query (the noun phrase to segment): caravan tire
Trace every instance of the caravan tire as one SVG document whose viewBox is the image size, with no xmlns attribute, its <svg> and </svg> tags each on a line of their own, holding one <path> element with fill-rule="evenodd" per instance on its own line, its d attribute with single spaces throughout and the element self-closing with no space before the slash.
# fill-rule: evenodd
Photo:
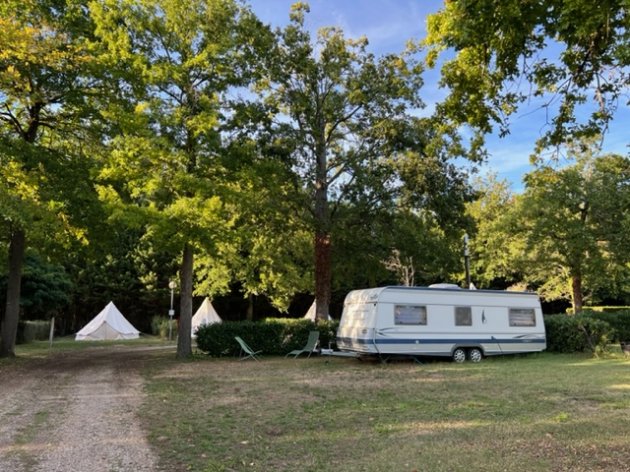
<svg viewBox="0 0 630 472">
<path fill-rule="evenodd" d="M 457 363 L 461 363 L 465 361 L 466 359 L 466 353 L 464 349 L 462 348 L 457 348 L 452 352 L 452 357 L 453 361 Z"/>
<path fill-rule="evenodd" d="M 482 351 L 480 349 L 476 348 L 471 348 L 468 353 L 468 357 L 471 362 L 477 363 L 481 361 L 483 357 Z"/>
</svg>

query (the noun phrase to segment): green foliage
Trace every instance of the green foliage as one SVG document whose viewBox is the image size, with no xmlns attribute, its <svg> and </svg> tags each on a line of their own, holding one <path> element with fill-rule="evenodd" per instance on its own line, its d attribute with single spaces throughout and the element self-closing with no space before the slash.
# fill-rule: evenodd
<svg viewBox="0 0 630 472">
<path fill-rule="evenodd" d="M 582 312 L 584 316 L 587 316 L 594 319 L 603 321 L 609 324 L 613 330 L 612 339 L 616 341 L 623 341 L 625 342 L 630 341 L 630 309 L 620 311 L 586 311 Z"/>
<path fill-rule="evenodd" d="M 519 106 L 534 96 L 545 97 L 544 105 L 551 115 L 548 129 L 539 142 L 540 147 L 557 146 L 566 142 L 568 137 L 592 136 L 604 132 L 628 86 L 629 41 L 627 1 L 615 0 L 603 3 L 586 0 L 524 2 L 520 0 L 495 1 L 491 0 L 467 1 L 447 1 L 437 14 L 429 16 L 427 23 L 428 36 L 424 42 L 428 49 L 426 63 L 435 68 L 439 54 L 455 51 L 455 57 L 447 60 L 441 65 L 441 84 L 449 89 L 449 95 L 437 108 L 439 115 L 457 126 L 469 125 L 477 132 L 477 143 L 498 124 L 501 134 L 509 133 L 509 119 Z M 528 81 L 531 87 L 520 84 Z"/>
<path fill-rule="evenodd" d="M 613 328 L 605 321 L 587 316 L 583 315 L 569 316 L 565 315 L 549 315 L 545 317 L 545 325 L 547 341 L 547 350 L 553 352 L 569 353 L 576 352 L 588 352 L 597 353 L 605 349 L 613 335 Z"/>
<path fill-rule="evenodd" d="M 304 198 L 302 191 L 295 187 L 289 167 L 276 153 L 269 149 L 264 139 L 256 141 L 247 136 L 230 143 L 225 156 L 226 180 L 230 182 L 224 197 L 230 209 L 230 234 L 215 244 L 215 250 L 200 254 L 196 264 L 197 283 L 196 290 L 198 295 L 210 296 L 228 288 L 230 283 L 239 282 L 244 297 L 265 295 L 277 309 L 286 311 L 295 292 L 308 292 L 312 287 L 312 238 L 296 214 L 296 204 Z"/>
<path fill-rule="evenodd" d="M 226 322 L 200 326 L 197 332 L 197 345 L 199 349 L 213 356 L 233 356 L 238 355 L 240 349 L 233 337 L 239 336 L 249 345 L 256 350 L 262 350 L 264 354 L 280 354 L 280 342 L 277 342 L 282 339 L 283 326 L 278 323 L 269 323 L 245 321 L 236 322 L 224 321 Z"/>
<path fill-rule="evenodd" d="M 94 138 L 100 128 L 95 106 L 104 93 L 99 56 L 92 40 L 92 25 L 85 2 L 78 0 L 63 2 L 45 0 L 33 2 L 4 1 L 0 5 L 0 93 L 0 237 L 13 236 L 13 241 L 26 240 L 29 245 L 42 248 L 54 243 L 68 244 L 75 239 L 86 243 L 84 218 L 89 215 L 95 202 L 91 176 L 93 161 L 85 157 L 88 152 L 94 153 L 103 141 L 102 137 Z M 19 315 L 18 308 L 22 249 L 14 253 L 15 261 L 11 268 L 8 307 L 2 327 L 0 348 L 2 355 L 11 352 Z"/>
<path fill-rule="evenodd" d="M 630 158 L 614 155 L 594 156 L 588 143 L 581 143 L 572 148 L 577 163 L 560 169 L 549 166 L 540 166 L 525 177 L 526 189 L 514 208 L 519 222 L 516 227 L 525 239 L 526 243 L 523 259 L 529 265 L 527 277 L 531 282 L 538 284 L 541 295 L 550 299 L 569 298 L 578 310 L 582 307 L 583 287 L 589 291 L 583 295 L 592 293 L 602 286 L 612 290 L 615 282 L 625 271 L 629 260 L 630 246 L 629 239 L 620 235 L 630 232 L 630 217 L 627 211 L 630 200 Z"/>
<path fill-rule="evenodd" d="M 318 330 L 320 334 L 320 345 L 326 347 L 334 343 L 338 321 L 320 321 L 317 325 L 310 320 L 298 319 L 270 319 L 260 322 L 242 321 L 217 323 L 209 325 L 202 325 L 197 332 L 197 347 L 211 356 L 238 356 L 240 348 L 233 337 L 239 336 L 251 347 L 256 350 L 262 350 L 263 355 L 283 355 L 292 350 L 302 348 L 307 342 L 309 330 Z"/>
<path fill-rule="evenodd" d="M 584 300 L 595 301 L 599 298 L 616 298 L 626 293 L 630 277 L 628 271 L 629 240 L 626 236 L 630 230 L 630 215 L 627 210 L 630 206 L 630 159 L 617 155 L 595 155 L 593 142 L 580 142 L 569 147 L 575 162 L 567 166 L 539 165 L 525 177 L 526 188 L 522 195 L 512 195 L 505 182 L 498 182 L 493 178 L 476 185 L 481 198 L 467 206 L 469 213 L 476 223 L 476 229 L 471 240 L 473 281 L 482 287 L 497 285 L 506 287 L 517 283 L 532 287 L 546 300 L 569 300 L 580 308 Z"/>
<path fill-rule="evenodd" d="M 308 5 L 301 2 L 292 6 L 289 25 L 276 31 L 276 45 L 269 53 L 264 76 L 256 83 L 257 91 L 276 122 L 263 129 L 262 135 L 282 149 L 292 175 L 291 181 L 301 191 L 294 203 L 300 232 L 308 232 L 314 241 L 315 289 L 319 318 L 328 308 L 332 287 L 365 286 L 392 279 L 383 264 L 396 250 L 406 260 L 414 260 L 424 280 L 440 271 L 439 265 L 451 256 L 452 237 L 462 223 L 463 203 L 469 195 L 465 172 L 452 165 L 450 160 L 453 156 L 437 145 L 451 137 L 430 120 L 417 118 L 414 111 L 423 106 L 420 96 L 422 65 L 418 62 L 415 48 L 411 47 L 400 53 L 377 57 L 367 51 L 368 38 L 348 39 L 339 27 L 321 28 L 313 38 L 305 25 Z M 417 230 L 422 242 L 410 241 L 413 230 Z M 435 254 L 447 256 L 436 262 Z"/>
<path fill-rule="evenodd" d="M 77 238 L 83 238 L 83 231 L 71 223 L 74 211 L 84 212 L 88 206 L 90 181 L 88 174 L 90 168 L 82 154 L 82 148 L 88 141 L 89 131 L 98 128 L 96 120 L 91 121 L 90 126 L 82 126 L 81 120 L 92 118 L 93 104 L 90 98 L 99 95 L 98 80 L 93 80 L 97 71 L 98 56 L 90 46 L 90 23 L 85 10 L 78 1 L 58 2 L 46 0 L 39 2 L 3 2 L 0 8 L 0 76 L 0 216 L 0 224 L 9 223 L 27 228 L 30 240 L 50 240 L 65 231 Z M 33 230 L 45 231 L 45 237 Z"/>
<path fill-rule="evenodd" d="M 168 317 L 157 315 L 151 318 L 151 333 L 156 336 L 162 339 L 168 339 L 169 333 L 169 329 L 171 332 L 172 340 L 176 338 L 178 331 L 178 326 L 176 320 L 171 321 Z"/>
<path fill-rule="evenodd" d="M 499 180 L 493 174 L 484 180 L 479 179 L 473 184 L 478 197 L 467 205 L 467 212 L 474 222 L 474 228 L 470 235 L 471 267 L 471 277 L 477 287 L 481 288 L 510 286 L 523 280 L 523 276 L 518 263 L 524 251 L 524 241 L 522 233 L 515 229 L 514 205 L 515 197 L 510 190 L 508 182 Z"/>
<path fill-rule="evenodd" d="M 26 257 L 22 280 L 21 303 L 26 319 L 47 319 L 60 313 L 69 306 L 74 288 L 74 284 L 63 267 L 57 264 L 52 264 L 33 253 L 29 253 Z"/>
<path fill-rule="evenodd" d="M 211 258 L 220 258 L 226 246 L 233 245 L 235 215 L 239 213 L 239 207 L 228 200 L 227 194 L 242 188 L 239 181 L 232 181 L 222 163 L 230 133 L 223 111 L 230 109 L 229 96 L 234 89 L 247 86 L 252 80 L 258 42 L 264 37 L 264 28 L 243 4 L 230 0 L 194 0 L 186 2 L 163 0 L 124 0 L 120 1 L 94 2 L 92 10 L 97 33 L 107 48 L 106 60 L 111 64 L 117 77 L 121 100 L 104 112 L 114 125 L 122 128 L 112 135 L 111 149 L 100 177 L 102 197 L 122 223 L 146 229 L 146 235 L 159 250 L 182 255 L 180 270 L 180 322 L 183 331 L 178 340 L 178 357 L 191 356 L 189 331 L 190 327 L 196 252 Z M 200 276 L 200 280 L 212 278 L 204 287 L 207 296 L 226 291 L 230 281 L 223 270 L 212 270 L 227 264 L 221 260 Z"/>
<path fill-rule="evenodd" d="M 276 306 L 285 310 L 293 294 L 305 287 L 302 251 L 306 241 L 292 223 L 289 204 L 296 199 L 286 178 L 286 168 L 262 143 L 254 142 L 246 130 L 252 109 L 242 100 L 234 100 L 232 92 L 249 84 L 257 75 L 260 55 L 269 51 L 271 34 L 241 2 L 217 0 L 197 0 L 190 2 L 128 0 L 121 2 L 107 2 L 93 6 L 97 30 L 109 50 L 109 59 L 118 72 L 124 90 L 130 88 L 136 92 L 123 107 L 106 110 L 109 119 L 123 129 L 112 138 L 112 151 L 101 174 L 101 197 L 107 202 L 113 217 L 122 224 L 146 229 L 145 239 L 159 250 L 177 254 L 185 244 L 194 250 L 194 283 L 188 273 L 182 274 L 199 295 L 210 296 L 226 293 L 234 282 L 239 282 L 245 295 L 266 294 Z"/>
<path fill-rule="evenodd" d="M 597 312 L 614 313 L 627 310 L 630 310 L 630 306 L 596 306 L 591 305 L 583 307 L 583 312 Z M 567 309 L 567 314 L 575 314 L 571 307 Z"/>
</svg>

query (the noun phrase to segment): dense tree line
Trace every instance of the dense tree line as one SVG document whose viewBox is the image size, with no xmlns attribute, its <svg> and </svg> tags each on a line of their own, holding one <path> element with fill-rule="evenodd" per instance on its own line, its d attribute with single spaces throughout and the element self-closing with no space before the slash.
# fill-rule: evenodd
<svg viewBox="0 0 630 472">
<path fill-rule="evenodd" d="M 630 159 L 617 155 L 594 155 L 586 142 L 570 150 L 575 162 L 560 168 L 541 164 L 525 176 L 525 189 L 522 194 L 512 195 L 506 183 L 491 179 L 478 185 L 482 198 L 469 205 L 469 212 L 478 223 L 472 243 L 475 276 L 480 286 L 487 287 L 498 283 L 536 289 L 545 300 L 568 300 L 576 313 L 581 311 L 585 300 L 595 304 L 604 300 L 620 300 L 627 304 L 630 284 Z"/>
<path fill-rule="evenodd" d="M 516 198 L 497 182 L 484 189 L 472 189 L 467 171 L 454 164 L 456 158 L 483 159 L 481 135 L 491 129 L 488 119 L 499 120 L 497 113 L 518 103 L 517 97 L 500 94 L 499 84 L 518 75 L 513 65 L 504 75 L 473 67 L 463 76 L 489 83 L 480 102 L 468 101 L 470 85 L 444 71 L 445 80 L 454 92 L 432 118 L 421 118 L 423 57 L 418 44 L 398 53 L 375 58 L 364 39 L 348 39 L 339 28 L 323 28 L 313 39 L 304 26 L 307 4 L 295 3 L 286 26 L 275 30 L 259 21 L 248 6 L 234 0 L 6 0 L 0 7 L 0 247 L 6 257 L 5 303 L 1 313 L 0 356 L 13 355 L 18 318 L 59 316 L 70 329 L 108 299 L 124 300 L 139 318 L 154 316 L 166 298 L 168 281 L 178 277 L 180 332 L 190 332 L 194 295 L 215 296 L 236 291 L 249 302 L 248 317 L 253 318 L 252 301 L 262 300 L 285 312 L 298 294 L 314 293 L 319 319 L 327 316 L 334 293 L 386 283 L 425 283 L 462 279 L 461 239 L 465 231 L 475 235 L 476 277 L 482 287 L 526 283 L 552 297 L 570 297 L 579 308 L 583 286 L 593 296 L 611 289 L 611 296 L 627 293 L 628 159 L 620 156 L 576 157 L 576 166 L 561 170 L 540 164 L 528 177 L 526 193 Z M 443 45 L 467 51 L 470 45 L 453 33 L 454 23 L 467 15 L 450 3 L 432 19 L 428 65 Z M 606 39 L 584 61 L 598 77 L 620 33 L 615 25 Z M 459 127 L 465 120 L 480 133 L 470 147 L 463 144 Z M 547 142 L 559 145 L 558 134 L 575 115 L 564 113 Z M 599 88 L 603 111 L 622 86 Z M 190 337 L 178 337 L 178 357 L 191 355 Z M 523 45 L 514 37 L 514 54 L 491 64 L 513 64 Z M 571 280 L 572 291 L 550 289 L 552 280 Z M 588 129 L 604 128 L 608 115 L 598 115 Z M 608 273 L 615 273 L 615 284 L 604 283 Z M 611 225 L 604 216 L 612 214 L 619 226 Z M 471 66 L 458 56 L 457 68 Z M 572 87 L 561 89 L 569 101 Z M 546 273 L 543 263 L 555 261 Z"/>
</svg>

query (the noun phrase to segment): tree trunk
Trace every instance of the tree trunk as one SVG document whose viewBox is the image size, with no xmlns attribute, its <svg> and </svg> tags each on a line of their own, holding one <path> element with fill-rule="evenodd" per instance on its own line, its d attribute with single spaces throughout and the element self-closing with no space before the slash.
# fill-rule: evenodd
<svg viewBox="0 0 630 472">
<path fill-rule="evenodd" d="M 178 330 L 177 358 L 187 358 L 192 356 L 191 328 L 192 322 L 192 302 L 193 268 L 193 249 L 189 244 L 185 244 L 184 248 L 180 273 L 180 312 Z"/>
<path fill-rule="evenodd" d="M 316 310 L 316 320 L 327 320 L 328 318 L 331 295 L 332 269 L 331 271 L 331 240 L 330 235 L 326 232 L 317 232 L 315 238 L 315 288 Z"/>
<path fill-rule="evenodd" d="M 0 327 L 0 357 L 15 357 L 14 353 L 18 324 L 20 307 L 20 293 L 21 285 L 22 267 L 25 249 L 25 232 L 21 229 L 17 229 L 12 232 L 9 248 L 9 271 L 7 287 L 6 306 L 5 314 Z"/>
<path fill-rule="evenodd" d="M 331 226 L 328 197 L 328 179 L 327 152 L 325 136 L 326 123 L 320 110 L 317 120 L 315 157 L 316 161 L 315 176 L 315 203 L 314 207 L 315 225 L 315 239 L 314 243 L 316 321 L 328 319 L 331 290 L 332 273 L 331 264 Z"/>
<path fill-rule="evenodd" d="M 248 304 L 246 314 L 246 320 L 249 321 L 253 321 L 254 317 L 254 295 L 250 293 L 248 296 Z"/>
<path fill-rule="evenodd" d="M 578 314 L 582 311 L 583 307 L 582 279 L 580 274 L 576 275 L 573 275 L 571 280 L 572 284 L 572 302 L 573 306 L 574 314 Z"/>
</svg>

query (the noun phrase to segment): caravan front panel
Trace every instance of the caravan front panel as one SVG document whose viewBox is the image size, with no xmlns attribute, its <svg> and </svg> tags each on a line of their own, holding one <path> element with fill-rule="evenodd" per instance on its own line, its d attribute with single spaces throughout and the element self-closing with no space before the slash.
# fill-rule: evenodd
<svg viewBox="0 0 630 472">
<path fill-rule="evenodd" d="M 344 309 L 337 335 L 337 345 L 339 349 L 357 352 L 367 354 L 378 354 L 375 343 L 375 336 L 377 320 L 377 304 L 379 293 L 381 289 L 370 289 L 350 292 L 347 296 L 344 303 Z"/>
</svg>

